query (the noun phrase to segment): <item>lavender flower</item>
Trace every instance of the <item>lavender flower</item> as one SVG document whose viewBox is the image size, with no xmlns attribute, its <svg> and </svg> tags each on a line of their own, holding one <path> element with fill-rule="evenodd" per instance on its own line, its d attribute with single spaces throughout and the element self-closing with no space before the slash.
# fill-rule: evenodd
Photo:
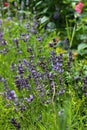
<svg viewBox="0 0 87 130">
<path fill-rule="evenodd" d="M 18 124 L 15 118 L 13 118 L 12 117 L 11 122 L 17 129 L 18 130 L 20 130 L 21 127 L 19 123 Z"/>
<path fill-rule="evenodd" d="M 18 38 L 14 38 L 13 41 L 14 42 L 16 43 L 16 47 L 19 48 L 19 40 L 18 42 L 19 39 Z"/>
<path fill-rule="evenodd" d="M 20 90 L 24 88 L 29 88 L 30 86 L 28 82 L 28 78 L 19 78 L 15 80 L 15 83 L 19 91 Z"/>
<path fill-rule="evenodd" d="M 63 65 L 63 55 L 62 54 L 58 55 L 60 56 L 52 55 L 52 69 L 58 71 L 56 72 L 63 73 L 64 72 Z"/>
<path fill-rule="evenodd" d="M 28 68 L 29 64 L 28 61 L 25 59 L 23 61 L 26 67 L 27 66 Z"/>
<path fill-rule="evenodd" d="M 39 35 L 37 38 L 38 41 L 42 41 L 42 39 Z"/>
<path fill-rule="evenodd" d="M 18 68 L 19 74 L 25 73 L 24 72 L 23 65 L 22 64 L 18 64 Z"/>
<path fill-rule="evenodd" d="M 25 42 L 27 42 L 30 37 L 28 34 L 22 34 L 20 38 Z"/>
<path fill-rule="evenodd" d="M 31 93 L 29 98 L 25 98 L 27 102 L 31 102 L 33 99 L 34 98 L 32 94 Z"/>
<path fill-rule="evenodd" d="M 35 28 L 33 26 L 31 29 L 31 33 L 36 34 L 37 34 L 37 32 Z"/>
<path fill-rule="evenodd" d="M 2 39 L 3 35 L 2 31 L 1 33 L 0 31 L 0 39 Z"/>
<path fill-rule="evenodd" d="M 17 3 L 18 2 L 14 1 L 14 6 L 17 7 Z"/>
<path fill-rule="evenodd" d="M 49 47 L 53 47 L 54 45 L 51 41 L 49 44 Z"/>
<path fill-rule="evenodd" d="M 2 24 L 2 20 L 0 18 L 0 27 Z"/>
<path fill-rule="evenodd" d="M 83 94 L 85 94 L 85 96 L 87 96 L 87 92 Z"/>
<path fill-rule="evenodd" d="M 84 78 L 83 80 L 85 85 L 87 85 L 87 78 Z"/>
<path fill-rule="evenodd" d="M 23 104 L 23 106 L 21 106 L 20 111 L 22 112 L 26 110 L 26 108 Z"/>
<path fill-rule="evenodd" d="M 53 17 L 55 20 L 58 19 L 59 15 L 59 12 L 57 10 L 55 13 L 54 11 Z"/>
<path fill-rule="evenodd" d="M 30 5 L 29 4 L 29 0 L 26 0 L 26 6 Z"/>
<path fill-rule="evenodd" d="M 8 91 L 7 95 L 8 97 L 8 99 L 12 100 L 16 100 L 17 98 L 17 96 L 14 90 L 10 90 L 12 91 Z"/>
<path fill-rule="evenodd" d="M 58 95 L 61 95 L 65 93 L 65 89 L 60 90 L 58 91 Z"/>
<path fill-rule="evenodd" d="M 30 46 L 28 49 L 27 47 L 27 52 L 32 52 L 32 48 Z"/>
<path fill-rule="evenodd" d="M 3 39 L 2 41 L 2 45 L 7 45 L 7 41 Z"/>
<path fill-rule="evenodd" d="M 24 3 L 25 2 L 21 1 L 21 10 L 25 9 L 24 8 Z"/>
</svg>

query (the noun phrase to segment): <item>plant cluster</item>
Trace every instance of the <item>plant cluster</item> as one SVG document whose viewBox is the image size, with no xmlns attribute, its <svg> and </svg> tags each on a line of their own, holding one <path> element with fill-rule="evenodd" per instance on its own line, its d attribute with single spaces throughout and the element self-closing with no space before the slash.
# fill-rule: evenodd
<svg viewBox="0 0 87 130">
<path fill-rule="evenodd" d="M 60 130 L 61 128 L 65 130 L 66 129 L 82 128 L 86 129 L 86 113 L 87 115 L 86 106 L 86 102 L 87 90 L 86 86 L 87 82 L 86 73 L 86 66 L 83 66 L 84 61 L 78 61 L 74 57 L 72 51 L 68 51 L 64 53 L 56 53 L 55 49 L 55 45 L 49 42 L 53 35 L 53 40 L 55 43 L 55 33 L 50 34 L 46 30 L 38 34 L 37 25 L 34 17 L 32 22 L 26 21 L 17 21 L 13 22 L 12 20 L 6 19 L 8 20 L 3 22 L 7 23 L 3 25 L 2 20 L 1 22 L 0 43 L 0 65 L 1 63 L 0 72 L 0 86 L 1 84 L 0 93 L 0 106 L 1 112 L 0 127 L 3 129 L 27 129 L 31 128 L 38 129 L 46 129 L 48 128 L 53 130 L 54 128 Z M 84 110 L 81 106 L 82 103 L 85 107 Z M 49 43 L 48 48 L 45 46 Z M 77 121 L 80 118 L 81 118 L 81 121 Z M 78 111 L 76 109 L 78 105 Z M 83 117 L 83 112 L 85 116 Z M 74 113 L 77 112 L 77 115 Z M 73 111 L 71 111 L 73 107 Z M 74 119 L 76 115 L 76 119 Z M 16 35 L 15 33 L 16 30 Z"/>
<path fill-rule="evenodd" d="M 47 25 L 43 29 L 39 19 L 42 15 L 44 20 L 42 23 L 46 22 L 44 18 L 50 15 L 50 20 L 53 16 L 54 7 L 57 6 L 61 8 L 58 10 L 62 15 L 64 8 L 67 4 L 71 5 L 71 2 L 69 0 L 65 1 L 64 0 L 58 3 L 56 0 L 50 2 L 45 0 L 43 5 L 40 3 L 44 2 L 37 0 L 33 2 L 30 1 L 30 11 L 34 11 L 34 15 L 30 12 L 25 11 L 23 1 L 19 3 L 19 0 L 15 4 L 16 9 L 17 7 L 17 12 L 13 18 L 11 14 L 7 14 L 8 17 L 0 19 L 0 109 L 1 113 L 0 118 L 0 128 L 3 130 L 11 129 L 14 130 L 56 130 L 87 130 L 87 109 L 86 111 L 87 105 L 87 64 L 86 59 L 81 60 L 79 57 L 76 57 L 74 52 L 70 49 L 74 40 L 75 36 L 74 32 L 76 31 L 78 24 L 76 24 L 72 33 L 70 32 L 69 27 L 70 21 L 67 21 L 66 24 L 68 31 L 67 37 L 62 36 L 63 38 L 59 37 L 61 36 L 60 32 L 57 34 L 56 30 L 49 31 L 49 27 Z M 83 6 L 81 3 L 77 3 L 75 10 L 79 13 L 79 18 L 82 16 Z M 78 48 L 79 54 L 84 55 L 84 51 L 86 55 L 85 47 L 80 45 Z M 9 4 L 4 3 L 5 9 L 10 9 L 10 5 L 13 4 L 14 0 L 12 0 Z M 43 13 L 41 14 L 43 7 L 48 9 L 44 12 L 47 16 L 45 17 Z M 53 3 L 54 6 L 52 12 L 50 12 Z M 65 13 L 67 14 L 69 10 L 68 11 L 68 5 Z M 50 8 L 47 8 L 47 3 L 48 4 Z M 76 22 L 81 23 L 83 18 L 82 18 L 80 22 Z M 22 9 L 18 10 L 18 7 Z M 10 10 L 6 11 L 10 13 Z M 33 5 L 33 10 L 31 9 Z M 61 21 L 63 19 L 60 17 Z M 19 4 L 22 3 L 22 5 Z"/>
</svg>

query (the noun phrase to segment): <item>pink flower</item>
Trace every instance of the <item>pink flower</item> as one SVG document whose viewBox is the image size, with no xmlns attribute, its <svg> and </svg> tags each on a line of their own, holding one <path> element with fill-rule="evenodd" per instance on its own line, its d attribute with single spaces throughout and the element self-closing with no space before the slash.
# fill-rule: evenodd
<svg viewBox="0 0 87 130">
<path fill-rule="evenodd" d="M 82 8 L 83 10 L 84 4 L 82 2 L 79 2 L 77 5 L 76 3 L 75 10 L 77 13 L 82 13 Z"/>
<path fill-rule="evenodd" d="M 8 2 L 4 2 L 4 7 L 8 7 L 9 6 Z"/>
</svg>

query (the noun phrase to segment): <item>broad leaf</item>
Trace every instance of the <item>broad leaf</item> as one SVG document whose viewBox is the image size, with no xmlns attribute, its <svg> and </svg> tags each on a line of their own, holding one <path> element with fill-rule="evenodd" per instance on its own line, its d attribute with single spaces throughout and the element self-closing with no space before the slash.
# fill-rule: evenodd
<svg viewBox="0 0 87 130">
<path fill-rule="evenodd" d="M 78 47 L 78 54 L 83 55 L 87 54 L 87 44 L 85 43 L 81 43 Z"/>
</svg>

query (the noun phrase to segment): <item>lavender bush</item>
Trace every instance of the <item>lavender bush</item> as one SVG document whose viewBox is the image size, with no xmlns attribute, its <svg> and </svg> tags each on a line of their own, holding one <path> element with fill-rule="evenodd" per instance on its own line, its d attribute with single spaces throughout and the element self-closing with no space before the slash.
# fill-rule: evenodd
<svg viewBox="0 0 87 130">
<path fill-rule="evenodd" d="M 2 18 L 0 21 L 0 109 L 1 113 L 0 118 L 0 127 L 2 130 L 6 130 L 10 129 L 15 130 L 56 130 L 87 130 L 87 109 L 86 111 L 87 103 L 87 65 L 86 60 L 82 60 L 75 56 L 73 52 L 69 47 L 64 44 L 66 44 L 65 39 L 68 43 L 66 37 L 62 44 L 64 48 L 62 49 L 57 45 L 56 32 L 54 31 L 50 33 L 47 28 L 40 30 L 39 28 L 40 24 L 36 18 L 36 13 L 33 17 L 31 13 L 25 13 L 25 19 L 23 19 L 23 15 L 19 13 L 14 17 L 8 17 L 5 19 Z M 66 46 L 67 50 L 63 50 Z"/>
</svg>

